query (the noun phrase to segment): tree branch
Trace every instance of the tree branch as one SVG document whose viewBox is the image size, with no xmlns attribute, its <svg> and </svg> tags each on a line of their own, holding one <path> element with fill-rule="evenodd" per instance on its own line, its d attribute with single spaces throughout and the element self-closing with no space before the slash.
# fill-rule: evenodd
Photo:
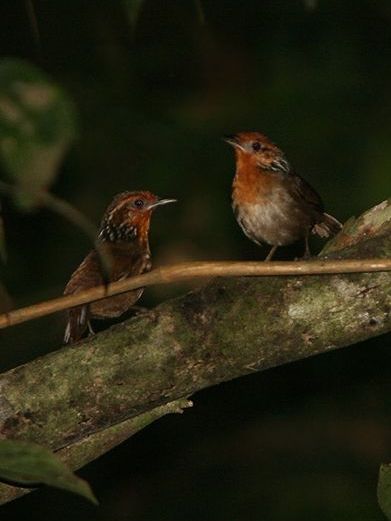
<svg viewBox="0 0 391 521">
<path fill-rule="evenodd" d="M 373 273 L 326 275 L 321 276 L 218 279 L 201 288 L 186 295 L 164 303 L 148 313 L 144 313 L 74 346 L 64 348 L 0 375 L 0 436 L 35 441 L 59 451 L 83 442 L 87 443 L 74 463 L 82 463 L 82 454 L 87 450 L 91 459 L 100 455 L 100 451 L 90 453 L 87 439 L 98 432 L 104 438 L 113 426 L 150 411 L 159 406 L 190 395 L 198 390 L 243 375 L 355 343 L 391 330 L 391 275 L 386 272 Z M 384 202 L 347 226 L 342 234 L 327 246 L 327 258 L 358 259 L 372 257 L 384 258 L 391 255 L 391 203 Z"/>
<path fill-rule="evenodd" d="M 96 459 L 138 432 L 153 422 L 168 414 L 177 413 L 182 413 L 185 408 L 192 407 L 192 402 L 185 399 L 175 401 L 165 404 L 133 418 L 127 420 L 91 435 L 81 440 L 56 451 L 61 460 L 69 466 L 72 470 L 76 470 Z M 0 483 L 0 505 L 26 494 L 36 489 L 16 487 Z"/>
<path fill-rule="evenodd" d="M 106 286 L 102 285 L 74 294 L 60 297 L 8 312 L 0 315 L 0 329 L 5 328 L 84 304 L 86 304 L 135 289 L 161 284 L 166 284 L 201 278 L 251 276 L 275 276 L 328 274 L 391 271 L 391 259 L 373 258 L 366 259 L 354 259 L 310 260 L 287 262 L 265 262 L 212 261 L 190 262 L 155 269 L 150 272 L 118 281 Z"/>
</svg>

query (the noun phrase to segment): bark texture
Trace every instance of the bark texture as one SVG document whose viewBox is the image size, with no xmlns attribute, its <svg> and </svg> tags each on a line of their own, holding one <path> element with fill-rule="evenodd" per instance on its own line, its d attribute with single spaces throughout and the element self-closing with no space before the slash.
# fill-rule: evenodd
<svg viewBox="0 0 391 521">
<path fill-rule="evenodd" d="M 35 441 L 65 454 L 68 449 L 73 455 L 69 460 L 74 469 L 83 464 L 83 453 L 88 452 L 90 461 L 102 453 L 102 447 L 94 452 L 88 444 L 95 433 L 99 434 L 101 442 L 113 426 L 139 416 L 157 407 L 190 395 L 198 390 L 254 371 L 258 371 L 355 343 L 391 330 L 391 273 L 384 273 L 286 277 L 218 279 L 195 291 L 164 303 L 147 313 L 140 315 L 76 345 L 64 348 L 0 375 L 0 437 Z M 324 248 L 324 256 L 346 258 L 391 257 L 391 199 L 370 210 L 357 219 L 349 221 L 340 235 Z M 0 491 L 0 501 L 11 497 Z M 83 450 L 70 449 L 84 443 Z"/>
</svg>

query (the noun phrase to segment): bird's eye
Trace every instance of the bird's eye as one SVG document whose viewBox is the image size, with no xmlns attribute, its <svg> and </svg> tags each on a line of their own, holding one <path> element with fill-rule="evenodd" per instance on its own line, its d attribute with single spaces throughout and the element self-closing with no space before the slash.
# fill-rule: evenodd
<svg viewBox="0 0 391 521">
<path fill-rule="evenodd" d="M 134 202 L 134 206 L 139 209 L 141 209 L 144 205 L 144 201 L 141 199 L 136 199 Z"/>
<path fill-rule="evenodd" d="M 260 143 L 257 141 L 256 141 L 252 143 L 252 147 L 253 151 L 258 152 L 262 147 L 261 143 Z"/>
</svg>

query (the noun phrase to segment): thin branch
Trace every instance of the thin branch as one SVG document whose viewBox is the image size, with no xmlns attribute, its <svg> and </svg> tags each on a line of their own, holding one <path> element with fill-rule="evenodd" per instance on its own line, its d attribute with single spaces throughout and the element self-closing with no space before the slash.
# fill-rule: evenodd
<svg viewBox="0 0 391 521">
<path fill-rule="evenodd" d="M 40 202 L 48 209 L 61 216 L 82 230 L 95 246 L 96 235 L 97 231 L 95 225 L 88 219 L 84 216 L 85 215 L 66 201 L 48 192 L 43 192 L 40 197 Z"/>
<path fill-rule="evenodd" d="M 264 276 L 281 276 L 356 273 L 391 271 L 391 259 L 377 259 L 317 260 L 286 262 L 245 262 L 225 261 L 215 262 L 211 261 L 182 263 L 173 266 L 158 268 L 148 273 L 116 282 L 106 286 L 98 286 L 76 294 L 57 298 L 26 307 L 4 314 L 0 315 L 0 329 L 18 324 L 77 306 L 129 291 L 138 288 L 161 284 L 166 284 L 194 279 L 215 277 Z"/>
<path fill-rule="evenodd" d="M 25 5 L 29 21 L 31 28 L 33 38 L 36 49 L 36 53 L 39 60 L 42 61 L 43 57 L 42 52 L 41 38 L 38 23 L 34 5 L 33 0 L 25 0 Z"/>
<path fill-rule="evenodd" d="M 109 277 L 111 262 L 111 257 L 96 238 L 97 232 L 95 225 L 91 223 L 89 219 L 85 217 L 83 213 L 66 201 L 56 196 L 49 192 L 43 192 L 41 199 L 43 205 L 50 210 L 56 213 L 75 225 L 77 227 L 81 229 L 90 240 L 98 254 L 98 259 L 102 277 L 105 287 L 109 282 Z"/>
<path fill-rule="evenodd" d="M 111 262 L 111 257 L 96 238 L 97 234 L 97 230 L 94 224 L 79 210 L 66 201 L 56 196 L 49 192 L 41 190 L 39 194 L 39 201 L 42 206 L 59 215 L 73 224 L 85 233 L 91 242 L 98 255 L 99 264 L 103 281 L 105 286 L 108 285 Z M 0 192 L 8 197 L 13 198 L 24 191 L 19 187 L 0 180 Z"/>
<path fill-rule="evenodd" d="M 204 10 L 202 5 L 201 0 L 195 0 L 195 6 L 197 13 L 198 18 L 201 25 L 205 25 L 205 21 L 206 22 Z"/>
</svg>

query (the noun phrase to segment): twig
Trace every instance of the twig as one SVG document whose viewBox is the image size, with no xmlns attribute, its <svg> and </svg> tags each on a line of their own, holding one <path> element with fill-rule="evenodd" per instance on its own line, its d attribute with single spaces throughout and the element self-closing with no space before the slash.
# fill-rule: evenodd
<svg viewBox="0 0 391 521">
<path fill-rule="evenodd" d="M 183 281 L 192 279 L 216 277 L 259 276 L 317 275 L 372 272 L 391 271 L 391 259 L 377 258 L 373 259 L 331 260 L 318 260 L 286 262 L 246 262 L 224 261 L 216 262 L 212 261 L 183 263 L 167 267 L 158 268 L 148 273 L 109 284 L 108 286 L 98 286 L 76 294 L 56 298 L 0 315 L 0 328 L 4 328 L 42 317 L 57 312 L 129 291 L 137 288 Z"/>
<path fill-rule="evenodd" d="M 105 287 L 109 282 L 109 276 L 112 259 L 102 245 L 96 238 L 97 233 L 95 225 L 93 225 L 89 219 L 85 217 L 83 213 L 66 201 L 56 196 L 49 192 L 42 192 L 41 197 L 41 202 L 45 207 L 61 216 L 82 230 L 92 243 L 98 255 L 98 259 L 102 277 Z"/>
<path fill-rule="evenodd" d="M 195 0 L 195 6 L 197 13 L 198 18 L 201 25 L 205 25 L 205 15 L 204 10 L 202 5 L 201 0 Z"/>
<path fill-rule="evenodd" d="M 25 0 L 25 5 L 29 21 L 31 28 L 33 38 L 36 49 L 36 53 L 39 60 L 41 62 L 43 57 L 42 52 L 41 38 L 40 34 L 37 18 L 34 6 L 33 0 Z"/>
<path fill-rule="evenodd" d="M 98 255 L 99 264 L 103 281 L 106 287 L 109 281 L 109 276 L 111 264 L 111 257 L 96 238 L 97 232 L 96 228 L 91 222 L 83 213 L 66 201 L 48 192 L 42 190 L 39 194 L 39 204 L 59 215 L 73 224 L 84 232 L 91 242 Z M 21 193 L 23 193 L 23 189 L 17 186 L 1 181 L 0 182 L 0 193 L 12 198 Z"/>
</svg>

